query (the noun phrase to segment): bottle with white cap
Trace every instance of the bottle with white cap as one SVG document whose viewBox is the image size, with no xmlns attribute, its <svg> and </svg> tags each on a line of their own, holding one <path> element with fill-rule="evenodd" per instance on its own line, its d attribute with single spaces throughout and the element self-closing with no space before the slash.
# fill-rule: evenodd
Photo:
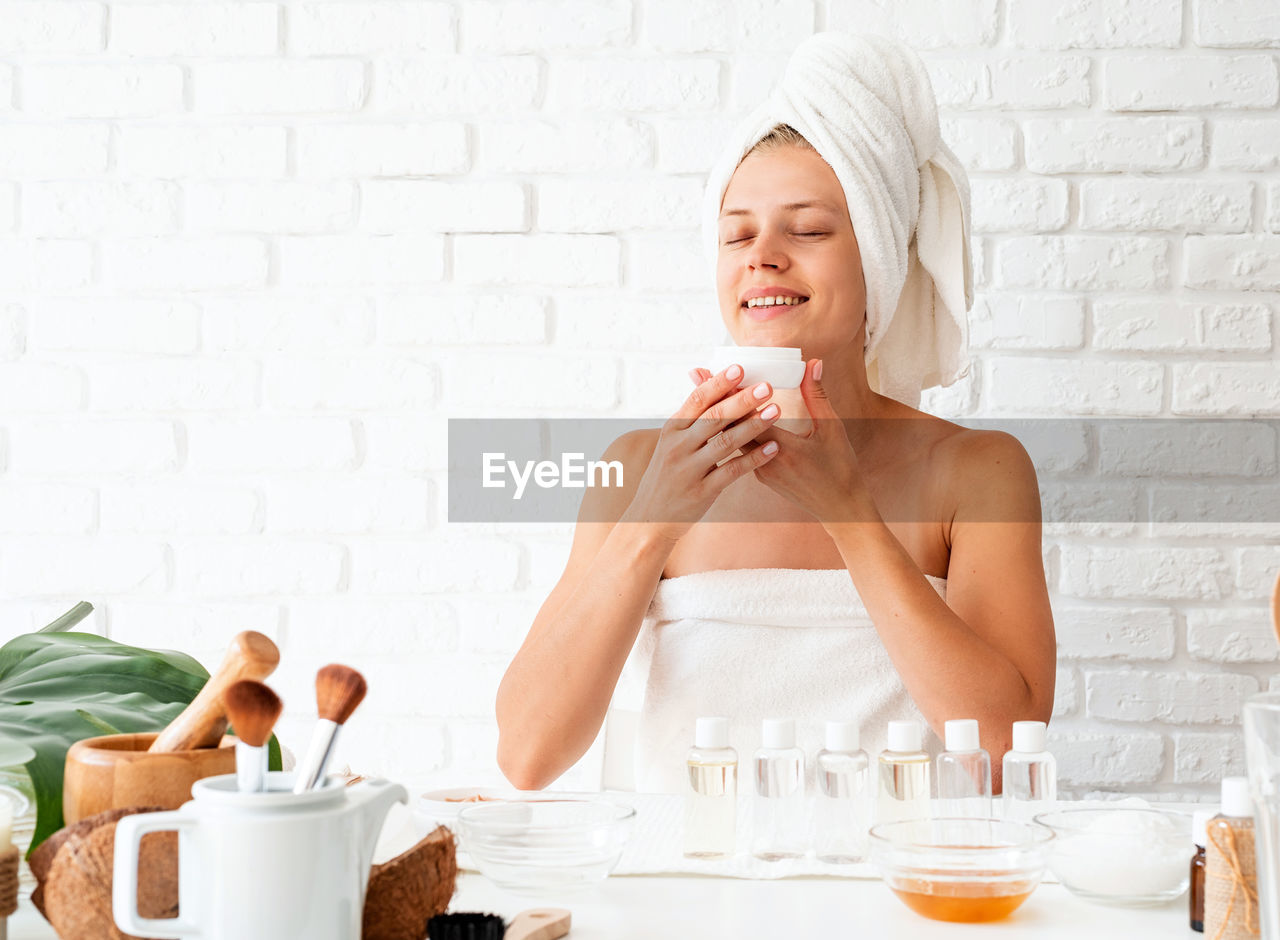
<svg viewBox="0 0 1280 940">
<path fill-rule="evenodd" d="M 834 863 L 848 863 L 860 861 L 866 857 L 872 791 L 870 786 L 869 757 L 860 747 L 860 732 L 857 723 L 828 721 L 825 727 L 825 746 L 816 756 L 817 795 L 815 799 L 813 844 L 819 860 Z"/>
<path fill-rule="evenodd" d="M 979 724 L 975 719 L 955 719 L 944 722 L 945 751 L 937 756 L 936 762 L 939 811 L 943 817 L 990 817 L 992 812 L 991 783 L 991 765 L 989 753 L 980 747 Z"/>
<path fill-rule="evenodd" d="M 930 757 L 923 749 L 923 730 L 918 722 L 911 720 L 897 720 L 888 722 L 888 747 L 878 757 L 878 799 L 877 822 L 916 818 L 930 817 Z"/>
<path fill-rule="evenodd" d="M 1228 776 L 1221 779 L 1221 811 L 1206 823 L 1207 844 L 1206 849 L 1204 931 L 1207 935 L 1234 940 L 1248 936 L 1256 936 L 1256 913 L 1250 912 L 1249 905 L 1238 902 L 1239 897 L 1257 897 L 1257 887 L 1254 811 L 1247 778 L 1243 776 Z"/>
<path fill-rule="evenodd" d="M 762 746 L 754 754 L 755 788 L 753 822 L 752 852 L 756 857 L 770 861 L 803 856 L 807 848 L 804 821 L 805 799 L 805 772 L 803 751 L 796 746 L 795 722 L 791 719 L 765 719 L 762 725 Z"/>
<path fill-rule="evenodd" d="M 688 786 L 686 797 L 684 855 L 688 857 L 719 858 L 730 856 L 735 852 L 738 757 L 729 742 L 729 719 L 722 717 L 698 717 L 695 726 L 695 742 L 687 756 Z"/>
<path fill-rule="evenodd" d="M 1057 771 L 1055 757 L 1046 750 L 1047 723 L 1040 721 L 1014 721 L 1012 728 L 1012 749 L 1004 754 L 1002 766 L 1002 804 L 1005 818 L 1028 821 L 1036 814 L 1054 809 L 1057 799 Z"/>
</svg>

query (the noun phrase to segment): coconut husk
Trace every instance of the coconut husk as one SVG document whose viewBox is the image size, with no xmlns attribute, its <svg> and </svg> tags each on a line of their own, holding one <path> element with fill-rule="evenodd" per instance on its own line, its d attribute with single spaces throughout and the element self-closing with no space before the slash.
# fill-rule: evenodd
<svg viewBox="0 0 1280 940">
<path fill-rule="evenodd" d="M 390 861 L 372 866 L 363 914 L 362 940 L 421 940 L 427 935 L 426 924 L 432 916 L 445 912 L 455 889 L 457 873 L 456 852 L 454 835 L 441 825 L 408 850 Z"/>
<path fill-rule="evenodd" d="M 146 812 L 160 811 L 161 807 L 147 806 L 146 807 L 118 808 L 95 814 L 56 831 L 31 852 L 28 861 L 29 868 L 38 882 L 42 883 L 46 880 L 57 851 L 71 838 L 85 835 L 101 824 L 118 820 L 124 816 Z"/>
<path fill-rule="evenodd" d="M 53 848 L 53 857 L 32 899 L 62 940 L 130 940 L 131 936 L 116 928 L 112 915 L 112 885 L 116 825 L 121 816 L 156 810 L 152 808 L 133 808 L 122 811 L 111 811 L 83 820 Z M 177 833 L 170 831 L 149 834 L 142 839 L 139 860 L 139 913 L 144 917 L 164 918 L 175 916 L 178 910 Z"/>
</svg>

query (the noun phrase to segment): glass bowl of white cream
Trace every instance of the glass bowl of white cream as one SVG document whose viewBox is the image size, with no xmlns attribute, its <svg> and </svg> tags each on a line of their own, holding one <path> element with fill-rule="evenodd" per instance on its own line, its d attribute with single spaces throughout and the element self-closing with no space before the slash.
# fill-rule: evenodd
<svg viewBox="0 0 1280 940">
<path fill-rule="evenodd" d="M 1190 882 L 1190 860 L 1194 852 L 1189 814 L 1164 809 L 1117 806 L 1109 807 L 1067 809 L 1035 815 L 1034 820 L 1052 829 L 1057 837 L 1048 861 L 1050 871 L 1071 893 L 1093 902 L 1123 906 L 1158 906 L 1183 895 Z"/>
</svg>

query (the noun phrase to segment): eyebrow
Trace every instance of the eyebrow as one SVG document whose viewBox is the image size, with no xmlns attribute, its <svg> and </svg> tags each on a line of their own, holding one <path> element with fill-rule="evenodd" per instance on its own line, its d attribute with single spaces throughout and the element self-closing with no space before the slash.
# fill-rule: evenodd
<svg viewBox="0 0 1280 940">
<path fill-rule="evenodd" d="M 831 211 L 836 211 L 835 207 L 830 203 L 823 201 L 803 201 L 785 204 L 781 207 L 783 210 L 792 211 L 804 208 L 814 208 L 825 209 Z M 743 208 L 724 210 L 719 217 L 722 218 L 733 216 L 750 215 L 753 211 Z"/>
</svg>

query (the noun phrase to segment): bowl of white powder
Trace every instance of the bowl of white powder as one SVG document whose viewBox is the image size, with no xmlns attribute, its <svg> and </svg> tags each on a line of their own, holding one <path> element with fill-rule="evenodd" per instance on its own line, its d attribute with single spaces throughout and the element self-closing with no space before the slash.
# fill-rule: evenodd
<svg viewBox="0 0 1280 940">
<path fill-rule="evenodd" d="M 1034 820 L 1052 829 L 1056 836 L 1047 864 L 1052 874 L 1074 895 L 1099 903 L 1125 906 L 1157 906 L 1183 895 L 1189 884 L 1190 860 L 1194 852 L 1189 814 L 1161 809 L 1118 806 L 1048 812 L 1036 815 Z"/>
</svg>

